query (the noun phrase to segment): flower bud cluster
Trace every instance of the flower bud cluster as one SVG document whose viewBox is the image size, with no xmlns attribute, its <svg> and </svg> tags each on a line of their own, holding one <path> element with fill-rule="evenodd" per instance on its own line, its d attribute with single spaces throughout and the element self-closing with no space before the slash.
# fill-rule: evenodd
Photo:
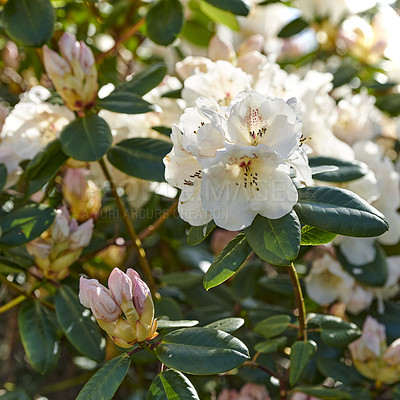
<svg viewBox="0 0 400 400">
<path fill-rule="evenodd" d="M 75 219 L 71 218 L 67 209 L 63 206 L 56 216 L 54 222 L 51 227 L 38 238 L 27 244 L 27 249 L 30 254 L 34 256 L 35 263 L 40 269 L 45 277 L 56 280 L 61 280 L 69 275 L 69 266 L 77 261 L 83 250 L 89 243 L 91 239 L 93 231 L 93 220 L 91 219 L 80 225 Z"/>
<path fill-rule="evenodd" d="M 95 279 L 88 279 L 81 277 L 80 282 L 80 290 L 79 297 L 82 304 L 86 307 L 91 309 L 93 314 L 101 328 L 106 331 L 113 341 L 119 346 L 124 348 L 128 348 L 132 346 L 137 342 L 141 342 L 152 339 L 157 336 L 157 321 L 154 317 L 154 306 L 149 288 L 141 279 L 137 272 L 129 268 L 126 273 L 115 267 L 109 277 L 108 283 L 109 289 L 106 288 Z"/>
<path fill-rule="evenodd" d="M 89 47 L 82 41 L 78 42 L 74 36 L 65 32 L 58 43 L 62 57 L 58 54 L 44 45 L 43 52 L 44 63 L 46 71 L 58 93 L 63 99 L 67 107 L 75 111 L 81 111 L 89 108 L 94 105 L 98 90 L 97 73 L 94 56 Z"/>
</svg>

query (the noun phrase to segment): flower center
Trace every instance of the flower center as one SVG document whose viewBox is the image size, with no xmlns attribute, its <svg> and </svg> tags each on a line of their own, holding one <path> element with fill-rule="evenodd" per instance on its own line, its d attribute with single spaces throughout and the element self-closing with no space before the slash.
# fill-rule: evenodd
<svg viewBox="0 0 400 400">
<path fill-rule="evenodd" d="M 261 116 L 260 112 L 258 108 L 253 109 L 249 106 L 245 122 L 245 127 L 249 134 L 253 146 L 256 146 L 261 140 L 266 133 L 268 129 L 268 125 L 267 121 L 263 120 Z"/>
<path fill-rule="evenodd" d="M 254 164 L 252 169 L 252 167 L 253 159 L 248 159 L 248 158 L 244 160 L 243 159 L 240 161 L 239 166 L 243 175 L 243 185 L 245 189 L 254 187 L 258 192 L 259 190 L 257 181 L 258 179 L 258 173 L 254 172 Z M 240 185 L 237 182 L 236 185 Z"/>
</svg>

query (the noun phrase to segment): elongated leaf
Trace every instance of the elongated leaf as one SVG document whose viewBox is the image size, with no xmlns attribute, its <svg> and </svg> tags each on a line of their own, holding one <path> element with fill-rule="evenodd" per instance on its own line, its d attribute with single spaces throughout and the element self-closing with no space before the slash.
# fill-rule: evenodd
<svg viewBox="0 0 400 400">
<path fill-rule="evenodd" d="M 309 341 L 306 342 L 302 341 L 298 341 L 291 347 L 290 360 L 289 382 L 291 386 L 295 385 L 301 376 L 308 364 L 311 358 L 314 354 L 316 350 L 316 346 L 315 342 Z"/>
<path fill-rule="evenodd" d="M 195 320 L 179 320 L 175 321 L 171 320 L 162 319 L 157 321 L 157 329 L 174 328 L 192 327 L 198 325 L 199 321 Z"/>
<path fill-rule="evenodd" d="M 376 254 L 374 260 L 369 263 L 362 265 L 354 265 L 349 262 L 345 256 L 340 250 L 340 246 L 336 248 L 336 254 L 338 259 L 346 271 L 354 277 L 358 281 L 364 284 L 371 286 L 375 286 L 379 287 L 384 285 L 386 283 L 388 276 L 388 269 L 386 259 L 386 255 L 382 248 L 377 243 L 375 246 Z"/>
<path fill-rule="evenodd" d="M 81 354 L 90 358 L 100 363 L 104 360 L 105 354 L 105 341 L 100 333 L 96 323 L 91 320 L 90 315 L 84 307 L 80 303 L 77 296 L 73 290 L 64 284 L 56 291 L 55 299 L 56 315 L 61 328 L 69 341 Z"/>
<path fill-rule="evenodd" d="M 204 0 L 206 1 L 212 5 L 216 7 L 230 12 L 236 15 L 247 16 L 250 10 L 250 4 L 248 1 L 242 0 Z"/>
<path fill-rule="evenodd" d="M 119 113 L 132 114 L 138 114 L 145 113 L 156 110 L 158 107 L 153 105 L 148 102 L 144 100 L 138 95 L 129 91 L 125 90 L 120 90 L 117 88 L 108 96 L 98 101 L 98 106 L 104 109 L 115 112 Z"/>
<path fill-rule="evenodd" d="M 187 237 L 187 241 L 189 245 L 196 245 L 200 243 L 215 229 L 216 225 L 214 221 L 213 220 L 208 223 L 204 225 L 200 226 L 192 226 L 189 230 Z"/>
<path fill-rule="evenodd" d="M 302 222 L 326 231 L 344 235 L 360 237 L 367 237 L 378 236 L 388 230 L 388 224 L 383 215 L 361 198 L 348 190 L 326 187 L 307 187 L 298 190 L 299 197 L 294 209 Z"/>
<path fill-rule="evenodd" d="M 360 329 L 355 324 L 351 323 L 345 321 L 340 318 L 333 316 L 326 316 L 322 318 L 320 323 L 321 333 L 321 338 L 324 342 L 330 346 L 335 347 L 346 347 L 350 343 L 360 337 L 361 333 Z"/>
<path fill-rule="evenodd" d="M 255 349 L 257 352 L 264 353 L 272 353 L 278 351 L 278 349 L 282 347 L 286 344 L 288 338 L 284 337 L 279 337 L 277 338 L 276 338 L 258 343 L 255 345 Z"/>
<path fill-rule="evenodd" d="M 33 368 L 42 374 L 44 374 L 52 370 L 57 363 L 59 356 L 60 344 L 57 338 L 56 329 L 49 317 L 47 310 L 37 301 L 30 302 L 26 302 L 20 309 L 18 318 L 19 330 L 21 338 L 27 357 Z"/>
<path fill-rule="evenodd" d="M 307 245 L 305 246 L 316 245 L 320 245 L 324 244 L 329 243 L 337 236 L 335 233 L 325 231 L 321 229 L 313 227 L 309 225 L 305 225 L 301 230 L 301 245 Z"/>
<path fill-rule="evenodd" d="M 304 30 L 304 29 L 308 27 L 308 23 L 303 19 L 300 17 L 295 19 L 290 22 L 285 26 L 284 26 L 278 34 L 278 37 L 283 38 L 288 38 L 297 34 Z"/>
<path fill-rule="evenodd" d="M 325 400 L 337 400 L 335 399 L 344 400 L 351 400 L 352 396 L 348 393 L 338 389 L 328 388 L 321 386 L 299 386 L 292 389 L 293 391 L 298 392 L 304 393 L 310 396 L 314 396 L 320 399 Z"/>
<path fill-rule="evenodd" d="M 346 182 L 355 180 L 360 178 L 364 176 L 368 171 L 368 167 L 364 163 L 357 161 L 347 161 L 334 158 L 330 157 L 319 156 L 317 157 L 309 157 L 309 163 L 310 167 L 331 166 L 337 167 L 337 169 L 333 171 L 318 173 L 313 175 L 313 178 L 321 181 L 334 182 Z"/>
<path fill-rule="evenodd" d="M 131 361 L 130 357 L 126 354 L 121 354 L 120 356 L 116 357 L 109 361 L 93 375 L 83 388 L 79 393 L 76 400 L 111 400 L 125 377 L 130 365 Z"/>
<path fill-rule="evenodd" d="M 149 389 L 146 400 L 200 400 L 195 389 L 187 377 L 178 371 L 172 369 L 162 372 L 154 379 Z"/>
<path fill-rule="evenodd" d="M 244 324 L 244 320 L 245 319 L 232 317 L 233 318 L 227 318 L 216 321 L 209 324 L 204 327 L 209 328 L 221 330 L 228 333 L 232 333 L 239 329 Z"/>
<path fill-rule="evenodd" d="M 2 191 L 6 183 L 8 173 L 7 170 L 6 166 L 4 164 L 0 164 L 0 191 Z"/>
<path fill-rule="evenodd" d="M 240 340 L 223 331 L 207 328 L 186 328 L 174 331 L 164 337 L 161 343 L 156 349 L 157 357 L 167 366 L 178 370 L 185 373 L 200 375 L 208 375 L 220 373 L 228 371 L 244 363 L 249 357 L 248 349 Z"/>
<path fill-rule="evenodd" d="M 30 47 L 39 47 L 45 44 L 52 36 L 54 24 L 54 10 L 49 0 L 9 0 L 4 7 L 2 21 L 5 29 L 11 38 L 25 46 Z"/>
<path fill-rule="evenodd" d="M 354 369 L 337 360 L 325 357 L 318 357 L 316 361 L 317 367 L 320 372 L 326 377 L 330 377 L 343 383 L 352 385 L 357 384 L 361 384 L 365 379 Z"/>
<path fill-rule="evenodd" d="M 233 239 L 232 239 L 216 258 L 207 271 L 204 277 L 203 284 L 204 288 L 208 290 L 213 287 L 217 286 L 225 281 L 235 273 L 246 260 L 251 253 L 251 249 L 244 234 L 240 234 Z"/>
<path fill-rule="evenodd" d="M 389 93 L 391 94 L 387 94 L 379 96 L 378 96 L 375 104 L 379 109 L 388 113 L 392 116 L 396 116 L 400 114 L 400 93 Z"/>
<path fill-rule="evenodd" d="M 68 156 L 64 154 L 61 148 L 61 144 L 58 138 L 50 143 L 31 160 L 28 164 L 24 175 L 28 185 L 27 195 L 30 196 L 42 188 L 54 177 L 67 160 Z"/>
<path fill-rule="evenodd" d="M 16 263 L 6 257 L 4 257 L 0 256 L 0 273 L 8 274 L 9 273 L 19 273 L 25 271 L 25 269 Z"/>
<path fill-rule="evenodd" d="M 223 24 L 235 31 L 239 31 L 240 26 L 234 14 L 228 11 L 223 10 L 214 6 L 203 0 L 200 0 L 200 10 L 208 17 L 214 22 Z"/>
<path fill-rule="evenodd" d="M 171 149 L 171 144 L 161 140 L 146 138 L 131 138 L 120 142 L 111 148 L 108 154 L 109 161 L 117 168 L 128 175 L 147 180 L 160 181 L 164 181 L 164 169 L 163 158 Z"/>
<path fill-rule="evenodd" d="M 63 152 L 74 159 L 81 161 L 98 161 L 108 150 L 112 143 L 112 136 L 110 128 L 106 122 L 97 115 L 93 114 L 85 117 L 76 119 L 66 126 L 60 135 L 60 140 Z"/>
<path fill-rule="evenodd" d="M 184 20 L 183 8 L 181 2 L 178 0 L 158 0 L 150 6 L 146 15 L 147 27 L 147 31 L 149 38 L 158 44 L 166 46 L 172 43 L 179 34 L 183 26 Z"/>
<path fill-rule="evenodd" d="M 46 205 L 40 204 L 31 204 L 12 211 L 8 214 L 0 218 L 0 227 L 2 231 L 2 235 L 0 239 L 0 243 L 9 246 L 18 246 L 27 243 L 40 236 L 45 230 L 49 228 L 53 221 L 55 216 L 54 210 Z"/>
<path fill-rule="evenodd" d="M 268 339 L 279 335 L 284 332 L 287 328 L 291 321 L 290 316 L 286 315 L 278 315 L 267 318 L 261 321 L 255 326 L 254 331 L 259 334 Z"/>
<path fill-rule="evenodd" d="M 281 218 L 272 220 L 258 215 L 254 220 L 251 226 L 245 229 L 245 235 L 251 247 L 260 258 L 274 265 L 283 266 L 289 265 L 297 257 L 300 247 L 301 236 L 300 223 L 295 212 L 293 211 Z"/>
</svg>

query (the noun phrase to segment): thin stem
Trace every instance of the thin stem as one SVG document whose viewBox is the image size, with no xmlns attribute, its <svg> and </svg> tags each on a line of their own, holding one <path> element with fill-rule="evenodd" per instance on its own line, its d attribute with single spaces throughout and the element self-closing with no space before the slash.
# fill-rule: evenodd
<svg viewBox="0 0 400 400">
<path fill-rule="evenodd" d="M 301 287 L 297 272 L 295 268 L 293 263 L 287 267 L 288 273 L 289 273 L 294 290 L 297 306 L 298 311 L 299 329 L 298 335 L 301 340 L 307 341 L 307 333 L 306 312 L 305 305 Z"/>
<path fill-rule="evenodd" d="M 151 268 L 144 249 L 143 249 L 141 241 L 138 237 L 133 226 L 133 224 L 130 218 L 129 213 L 124 204 L 120 196 L 118 195 L 116 186 L 106 165 L 103 159 L 99 159 L 99 163 L 106 178 L 109 182 L 112 193 L 116 201 L 117 206 L 123 220 L 123 222 L 132 241 L 132 243 L 138 254 L 139 262 L 144 273 L 148 281 L 150 289 L 153 294 L 153 290 L 155 283 L 155 281 L 151 271 Z"/>
<path fill-rule="evenodd" d="M 126 354 L 129 356 L 132 356 L 134 354 L 143 350 L 145 350 L 142 347 L 138 347 L 136 348 Z"/>
<path fill-rule="evenodd" d="M 142 240 L 149 236 L 153 233 L 167 220 L 169 216 L 173 214 L 178 205 L 178 200 L 176 200 L 156 221 L 144 230 L 138 234 L 139 239 Z"/>
<path fill-rule="evenodd" d="M 28 298 L 24 295 L 21 295 L 13 299 L 9 302 L 0 307 L 0 314 L 1 314 L 9 310 L 26 300 Z"/>
</svg>

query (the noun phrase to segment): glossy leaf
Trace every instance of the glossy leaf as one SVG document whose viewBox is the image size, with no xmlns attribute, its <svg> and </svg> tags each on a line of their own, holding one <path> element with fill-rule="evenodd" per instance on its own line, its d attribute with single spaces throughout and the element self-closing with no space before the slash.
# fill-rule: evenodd
<svg viewBox="0 0 400 400">
<path fill-rule="evenodd" d="M 352 396 L 348 393 L 342 390 L 332 388 L 328 388 L 321 386 L 299 386 L 292 389 L 293 391 L 298 392 L 304 393 L 310 396 L 314 396 L 322 400 L 351 400 Z"/>
<path fill-rule="evenodd" d="M 301 376 L 308 364 L 311 358 L 314 354 L 316 350 L 316 346 L 315 342 L 309 341 L 298 341 L 291 347 L 290 360 L 289 382 L 291 386 L 295 385 Z"/>
<path fill-rule="evenodd" d="M 285 26 L 282 28 L 278 34 L 279 39 L 280 38 L 288 38 L 297 34 L 304 30 L 304 29 L 308 27 L 308 23 L 303 19 L 299 17 L 290 22 Z"/>
<path fill-rule="evenodd" d="M 56 291 L 55 299 L 56 315 L 61 328 L 70 343 L 83 355 L 100 363 L 104 360 L 105 354 L 105 343 L 97 325 L 91 318 L 91 314 L 81 305 L 75 292 L 67 286 L 63 285 Z"/>
<path fill-rule="evenodd" d="M 150 39 L 156 43 L 165 46 L 171 44 L 179 34 L 183 26 L 184 20 L 183 8 L 181 2 L 178 0 L 158 0 L 150 6 L 146 15 L 147 29 L 147 33 Z"/>
<path fill-rule="evenodd" d="M 240 318 L 230 317 L 232 318 L 227 318 L 216 321 L 209 324 L 204 327 L 208 328 L 217 329 L 228 333 L 232 333 L 239 329 L 240 327 L 244 325 L 244 319 Z"/>
<path fill-rule="evenodd" d="M 3 25 L 9 36 L 14 40 L 27 47 L 40 47 L 46 43 L 51 37 L 53 32 L 55 12 L 49 0 L 8 0 L 4 7 L 2 19 Z"/>
<path fill-rule="evenodd" d="M 190 245 L 196 245 L 200 243 L 207 238 L 210 233 L 215 229 L 216 225 L 214 221 L 213 220 L 208 223 L 204 225 L 200 226 L 191 226 L 188 233 L 187 238 L 187 243 Z"/>
<path fill-rule="evenodd" d="M 55 367 L 58 361 L 60 349 L 60 344 L 57 337 L 56 328 L 50 318 L 46 309 L 37 301 L 31 301 L 25 303 L 20 310 L 18 318 L 19 330 L 24 349 L 29 361 L 33 368 L 42 374 L 49 372 Z"/>
<path fill-rule="evenodd" d="M 207 290 L 221 284 L 233 275 L 246 260 L 252 251 L 248 243 L 244 234 L 240 234 L 233 239 L 232 239 L 215 259 L 207 271 L 204 277 L 203 284 L 204 288 Z"/>
<path fill-rule="evenodd" d="M 297 203 L 294 208 L 301 222 L 331 232 L 344 235 L 360 237 L 367 237 L 378 236 L 388 230 L 388 223 L 383 215 L 365 201 L 355 194 L 347 190 L 330 187 L 307 187 L 298 190 L 299 197 Z"/>
<path fill-rule="evenodd" d="M 195 389 L 187 377 L 178 371 L 172 369 L 162 372 L 154 379 L 149 389 L 146 400 L 200 400 Z"/>
<path fill-rule="evenodd" d="M 300 247 L 301 236 L 300 223 L 295 212 L 293 211 L 283 217 L 278 219 L 269 219 L 258 215 L 254 220 L 251 226 L 245 229 L 246 238 L 251 247 L 260 258 L 274 265 L 283 266 L 289 265 L 297 257 Z"/>
<path fill-rule="evenodd" d="M 144 100 L 138 95 L 130 91 L 124 90 L 119 90 L 118 88 L 105 98 L 99 100 L 97 104 L 99 107 L 110 111 L 118 113 L 133 114 L 140 114 L 150 112 L 158 109 L 158 107 Z"/>
<path fill-rule="evenodd" d="M 321 229 L 308 225 L 301 228 L 301 245 L 309 246 L 312 245 L 320 245 L 330 243 L 337 235 L 334 233 L 325 231 Z"/>
<path fill-rule="evenodd" d="M 248 1 L 240 0 L 204 0 L 208 3 L 216 7 L 230 12 L 235 15 L 247 16 L 249 14 L 250 8 L 250 4 Z"/>
<path fill-rule="evenodd" d="M 345 321 L 340 318 L 333 316 L 326 316 L 320 321 L 321 334 L 321 338 L 324 342 L 330 346 L 335 347 L 346 347 L 347 345 L 361 336 L 361 332 L 357 325 Z"/>
<path fill-rule="evenodd" d="M 109 361 L 94 374 L 85 385 L 76 398 L 76 400 L 111 400 L 127 374 L 131 361 L 130 357 L 124 353 L 117 357 L 116 357 Z"/>
<path fill-rule="evenodd" d="M 284 337 L 279 337 L 277 338 L 276 338 L 258 343 L 255 346 L 255 351 L 262 353 L 272 353 L 278 351 L 278 349 L 282 347 L 286 344 L 288 338 Z"/>
<path fill-rule="evenodd" d="M 255 332 L 259 334 L 268 339 L 279 335 L 284 332 L 287 328 L 291 321 L 290 316 L 286 315 L 276 315 L 263 320 L 257 323 L 254 329 Z"/>
<path fill-rule="evenodd" d="M 214 6 L 203 0 L 200 0 L 200 10 L 206 15 L 214 22 L 223 24 L 235 31 L 239 31 L 240 26 L 234 14 L 228 11 L 223 10 Z"/>
<path fill-rule="evenodd" d="M 112 143 L 112 136 L 110 128 L 106 122 L 97 115 L 93 114 L 73 121 L 64 128 L 60 135 L 60 140 L 63 152 L 74 159 L 81 161 L 98 161 L 108 150 Z"/>
<path fill-rule="evenodd" d="M 132 138 L 121 141 L 111 148 L 108 154 L 109 161 L 117 168 L 128 175 L 142 179 L 154 181 L 164 181 L 164 169 L 163 158 L 171 149 L 171 144 L 162 140 L 146 138 Z"/>
<path fill-rule="evenodd" d="M 2 231 L 2 235 L 0 238 L 0 243 L 9 246 L 18 246 L 29 242 L 38 237 L 47 229 L 48 229 L 54 220 L 55 214 L 53 209 L 43 204 L 31 204 L 18 209 L 14 210 L 0 218 L 0 227 Z"/>
<path fill-rule="evenodd" d="M 343 383 L 352 385 L 357 384 L 361 384 L 365 379 L 358 373 L 356 369 L 348 366 L 342 362 L 337 360 L 325 357 L 318 357 L 316 362 L 318 370 L 326 377 L 330 377 Z"/>
<path fill-rule="evenodd" d="M 238 339 L 223 331 L 207 328 L 184 328 L 170 333 L 164 337 L 161 343 L 156 349 L 156 353 L 160 361 L 169 367 L 185 373 L 200 375 L 210 375 L 225 372 L 237 367 L 246 361 L 249 357 L 249 353 L 247 347 Z"/>
</svg>

